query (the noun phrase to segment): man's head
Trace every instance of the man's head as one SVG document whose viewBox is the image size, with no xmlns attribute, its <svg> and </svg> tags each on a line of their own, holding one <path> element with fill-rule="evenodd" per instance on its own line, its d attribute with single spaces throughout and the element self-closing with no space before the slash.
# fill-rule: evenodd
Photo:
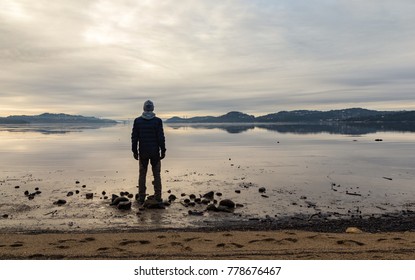
<svg viewBox="0 0 415 280">
<path fill-rule="evenodd" d="M 145 112 L 153 112 L 154 110 L 154 105 L 152 101 L 151 100 L 147 100 L 144 104 L 143 109 Z"/>
</svg>

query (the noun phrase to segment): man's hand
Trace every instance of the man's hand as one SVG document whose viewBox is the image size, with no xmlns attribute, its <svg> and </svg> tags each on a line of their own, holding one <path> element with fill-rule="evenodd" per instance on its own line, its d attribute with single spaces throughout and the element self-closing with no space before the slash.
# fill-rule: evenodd
<svg viewBox="0 0 415 280">
<path fill-rule="evenodd" d="M 161 160 L 164 159 L 166 154 L 165 155 L 165 151 L 162 151 L 161 154 L 160 158 Z"/>
<path fill-rule="evenodd" d="M 137 153 L 133 153 L 133 156 L 135 160 L 138 160 L 139 158 L 139 154 Z"/>
</svg>

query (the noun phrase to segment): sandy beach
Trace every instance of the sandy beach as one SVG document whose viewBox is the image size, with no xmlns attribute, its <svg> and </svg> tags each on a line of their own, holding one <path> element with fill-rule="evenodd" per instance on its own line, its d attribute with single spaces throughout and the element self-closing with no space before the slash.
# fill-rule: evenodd
<svg viewBox="0 0 415 280">
<path fill-rule="evenodd" d="M 221 231 L 217 232 L 167 231 L 123 232 L 101 233 L 53 233 L 31 234 L 0 234 L 0 259 L 72 259 L 76 260 L 99 259 L 200 259 L 276 259 L 295 260 L 302 259 L 325 260 L 331 259 L 338 260 L 348 259 L 353 260 L 415 260 L 415 232 L 373 233 L 326 233 L 292 230 L 294 231 Z"/>
</svg>

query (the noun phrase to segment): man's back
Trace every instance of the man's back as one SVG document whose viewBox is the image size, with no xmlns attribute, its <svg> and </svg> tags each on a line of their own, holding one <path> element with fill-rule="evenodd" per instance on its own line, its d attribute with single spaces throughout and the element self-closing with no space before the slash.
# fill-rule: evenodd
<svg viewBox="0 0 415 280">
<path fill-rule="evenodd" d="M 135 119 L 132 134 L 132 139 L 133 151 L 134 153 L 134 148 L 137 149 L 137 141 L 138 143 L 138 150 L 139 154 L 148 156 L 152 156 L 159 155 L 160 151 L 165 151 L 165 140 L 162 121 L 161 119 L 155 116 L 149 119 L 148 119 L 141 116 Z"/>
</svg>

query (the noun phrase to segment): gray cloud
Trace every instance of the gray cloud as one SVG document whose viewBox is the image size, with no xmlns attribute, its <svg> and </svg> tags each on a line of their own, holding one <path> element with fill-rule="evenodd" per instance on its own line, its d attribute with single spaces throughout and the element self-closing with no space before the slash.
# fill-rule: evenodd
<svg viewBox="0 0 415 280">
<path fill-rule="evenodd" d="M 189 1 L 118 1 L 102 0 L 80 1 L 57 1 L 3 0 L 0 5 L 0 106 L 3 115 L 18 113 L 36 113 L 46 111 L 63 112 L 124 118 L 137 114 L 143 101 L 149 98 L 154 99 L 159 114 L 166 117 L 176 114 L 186 115 L 219 114 L 231 110 L 239 110 L 254 114 L 267 113 L 281 110 L 357 106 L 385 109 L 415 109 L 415 100 L 410 96 L 414 87 L 415 39 L 415 3 L 409 0 L 329 1 L 217 1 L 213 0 Z"/>
</svg>

